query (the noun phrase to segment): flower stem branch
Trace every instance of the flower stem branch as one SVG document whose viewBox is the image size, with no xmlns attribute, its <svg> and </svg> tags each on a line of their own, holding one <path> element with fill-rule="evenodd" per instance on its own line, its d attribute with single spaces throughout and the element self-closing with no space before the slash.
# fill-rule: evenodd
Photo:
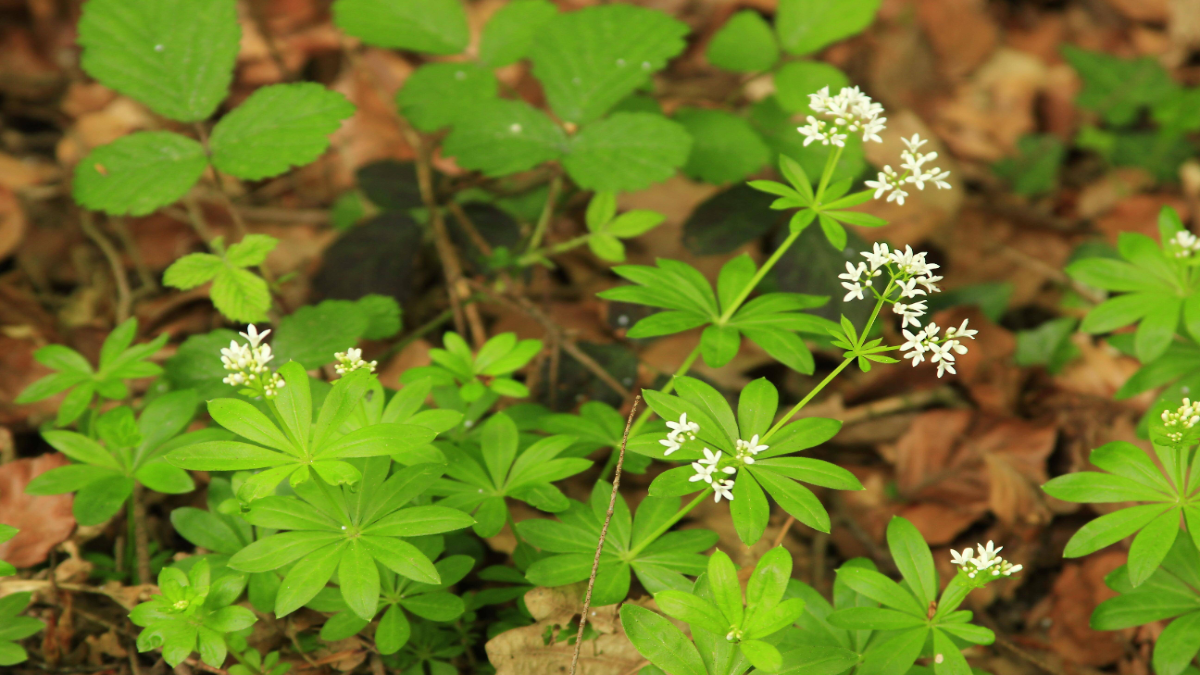
<svg viewBox="0 0 1200 675">
<path fill-rule="evenodd" d="M 583 640 L 584 631 L 602 552 L 609 526 L 613 515 L 619 488 L 624 456 L 630 432 L 638 405 L 640 401 L 640 396 L 635 396 L 627 420 L 621 444 L 608 506 L 597 545 L 580 619 L 570 670 L 570 675 L 575 675 Z"/>
</svg>

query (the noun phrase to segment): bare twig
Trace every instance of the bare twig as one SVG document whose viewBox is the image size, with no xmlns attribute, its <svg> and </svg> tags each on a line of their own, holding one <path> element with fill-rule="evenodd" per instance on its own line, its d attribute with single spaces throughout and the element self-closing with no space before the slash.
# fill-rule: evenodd
<svg viewBox="0 0 1200 675">
<path fill-rule="evenodd" d="M 453 201 L 449 201 L 447 207 L 471 240 L 471 241 L 485 257 L 490 258 L 493 254 L 493 250 L 487 241 L 478 230 L 470 219 L 461 205 Z"/>
<path fill-rule="evenodd" d="M 153 275 L 150 271 L 123 217 L 112 217 L 110 221 L 118 237 L 128 253 L 137 273 L 140 285 L 139 292 L 152 293 L 158 291 L 158 285 Z"/>
<path fill-rule="evenodd" d="M 570 675 L 575 675 L 582 645 L 584 630 L 601 556 L 609 525 L 613 515 L 619 488 L 624 456 L 629 434 L 641 396 L 637 394 L 633 401 L 624 432 L 620 448 L 620 452 L 615 470 L 613 484 L 608 507 L 599 538 L 582 610 L 571 664 Z"/>
<path fill-rule="evenodd" d="M 192 197 L 187 196 L 182 200 L 186 210 L 186 220 L 192 227 L 201 239 L 211 250 L 212 246 L 212 242 L 215 236 L 204 217 L 200 207 Z M 169 215 L 175 216 L 171 209 L 163 209 Z"/>
<path fill-rule="evenodd" d="M 87 210 L 81 210 L 81 228 L 85 234 L 101 251 L 110 266 L 117 292 L 116 315 L 116 320 L 118 324 L 129 318 L 132 304 L 132 296 L 126 272 L 118 254 L 112 244 L 95 226 L 92 213 Z"/>
<path fill-rule="evenodd" d="M 261 2 L 257 0 L 252 0 L 247 3 L 252 19 L 265 42 L 270 56 L 278 69 L 284 82 L 292 82 L 295 78 L 294 73 L 288 68 L 276 41 L 269 29 Z"/>
<path fill-rule="evenodd" d="M 779 547 L 782 543 L 795 521 L 794 516 L 789 515 L 787 520 L 774 540 L 773 540 L 771 548 Z"/>
<path fill-rule="evenodd" d="M 563 181 L 561 174 L 556 174 L 550 184 L 546 203 L 541 214 L 526 248 L 527 253 L 537 250 L 547 230 L 553 214 L 555 203 L 561 190 Z"/>
</svg>

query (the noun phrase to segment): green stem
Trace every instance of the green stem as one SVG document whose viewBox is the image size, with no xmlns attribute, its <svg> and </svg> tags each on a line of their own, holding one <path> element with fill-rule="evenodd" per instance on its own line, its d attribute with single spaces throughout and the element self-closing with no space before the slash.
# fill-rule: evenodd
<svg viewBox="0 0 1200 675">
<path fill-rule="evenodd" d="M 553 214 L 555 204 L 562 187 L 563 180 L 561 174 L 555 176 L 551 181 L 548 192 L 546 203 L 536 225 L 526 250 L 527 254 L 536 250 L 540 244 L 547 230 Z"/>
<path fill-rule="evenodd" d="M 801 232 L 792 232 L 757 272 L 751 280 L 719 318 L 717 324 L 722 325 L 730 319 L 766 275 L 774 266 L 783 255 L 794 243 L 799 236 Z"/>
<path fill-rule="evenodd" d="M 847 358 L 828 375 L 813 389 L 794 407 L 772 427 L 768 431 L 760 441 L 765 442 L 788 421 L 793 417 L 808 403 L 843 370 L 853 362 L 854 358 Z"/>
<path fill-rule="evenodd" d="M 580 246 L 586 243 L 591 238 L 592 234 L 590 233 L 538 250 L 533 250 L 523 255 L 518 259 L 517 264 L 523 267 L 531 265 L 546 257 L 564 252 Z"/>
<path fill-rule="evenodd" d="M 689 354 L 673 374 L 660 391 L 664 394 L 667 394 L 674 390 L 677 378 L 681 377 L 687 374 L 691 367 L 700 355 L 701 349 L 699 343 Z M 633 438 L 653 413 L 652 408 L 646 407 L 630 429 L 630 438 Z M 615 465 L 615 460 L 611 460 L 611 464 Z"/>
<path fill-rule="evenodd" d="M 894 283 L 894 278 L 888 282 L 883 293 L 878 296 L 876 304 L 868 321 L 860 333 L 857 346 L 861 347 L 865 343 L 866 338 L 878 316 L 885 301 L 890 294 L 892 288 Z"/>
<path fill-rule="evenodd" d="M 659 538 L 697 506 L 708 494 L 708 490 L 702 490 L 691 502 L 686 505 L 669 520 L 655 530 L 638 546 L 632 549 L 629 554 L 631 559 L 636 558 L 646 547 Z"/>
<path fill-rule="evenodd" d="M 815 204 L 820 205 L 822 198 L 844 149 L 843 147 L 839 146 L 827 161 L 815 197 Z"/>
</svg>

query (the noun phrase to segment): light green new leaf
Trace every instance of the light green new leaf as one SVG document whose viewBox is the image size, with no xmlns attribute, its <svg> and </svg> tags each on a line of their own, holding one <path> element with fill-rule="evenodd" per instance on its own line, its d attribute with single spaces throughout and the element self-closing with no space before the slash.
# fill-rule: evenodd
<svg viewBox="0 0 1200 675">
<path fill-rule="evenodd" d="M 617 113 L 606 119 L 586 127 L 571 140 L 569 152 L 562 162 L 572 179 L 582 188 L 609 192 L 634 192 L 670 178 L 678 167 L 686 162 L 692 141 L 691 137 L 681 125 L 656 114 L 646 113 Z M 626 5 L 610 5 L 612 9 Z"/>
<path fill-rule="evenodd" d="M 396 102 L 404 116 L 408 118 L 417 129 L 426 132 L 432 132 L 455 123 L 463 116 L 469 113 L 477 106 L 496 98 L 497 80 L 490 70 L 467 63 L 434 63 L 424 65 L 407 78 L 396 96 Z"/>
<path fill-rule="evenodd" d="M 776 29 L 783 49 L 793 55 L 802 55 L 814 52 L 825 46 L 861 32 L 872 22 L 882 0 L 840 0 L 834 3 L 823 0 L 781 0 L 776 15 Z"/>
<path fill-rule="evenodd" d="M 214 128 L 210 141 L 213 164 L 220 170 L 242 179 L 255 180 L 279 175 L 294 167 L 306 165 L 316 160 L 328 147 L 330 134 L 337 130 L 343 120 L 354 114 L 355 108 L 343 95 L 315 83 L 294 83 L 267 86 L 259 89 L 233 111 L 221 119 Z"/>
<path fill-rule="evenodd" d="M 661 12 L 625 4 L 609 4 L 556 15 L 543 28 L 530 53 L 534 75 L 542 84 L 551 108 L 561 119 L 576 123 L 586 123 L 598 118 L 644 83 L 685 47 L 683 37 L 690 31 L 686 25 Z"/>
<path fill-rule="evenodd" d="M 566 149 L 568 140 L 564 132 L 544 113 L 521 101 L 496 99 L 477 105 L 457 120 L 454 127 L 443 143 L 443 153 L 455 158 L 460 167 L 480 171 L 489 176 L 501 176 L 530 169 L 543 162 L 559 158 Z"/>
<path fill-rule="evenodd" d="M 83 47 L 81 64 L 85 71 L 108 87 L 137 99 L 159 114 L 181 122 L 201 121 L 211 116 L 220 102 L 227 96 L 239 47 L 241 33 L 234 0 L 165 0 L 131 2 L 127 0 L 91 0 L 84 5 L 79 25 L 79 42 Z"/>
<path fill-rule="evenodd" d="M 244 323 L 250 323 L 264 320 L 271 303 L 270 291 L 265 280 L 248 270 L 231 267 L 224 267 L 215 278 L 210 289 L 210 297 L 215 307 L 226 317 L 233 321 Z"/>
<path fill-rule="evenodd" d="M 152 131 L 130 134 L 93 150 L 76 165 L 72 194 L 76 201 L 85 207 L 115 215 L 146 215 L 183 197 L 201 176 L 207 164 L 203 147 L 196 141 L 173 132 Z"/>
<path fill-rule="evenodd" d="M 707 61 L 719 68 L 736 72 L 752 73 L 769 69 L 779 59 L 779 49 L 770 26 L 757 11 L 749 10 L 742 10 L 733 15 L 713 37 L 706 52 Z"/>
<path fill-rule="evenodd" d="M 466 14 L 460 0 L 337 0 L 333 6 L 334 23 L 347 33 L 375 46 L 444 55 L 461 53 L 466 47 L 470 38 Z"/>
</svg>

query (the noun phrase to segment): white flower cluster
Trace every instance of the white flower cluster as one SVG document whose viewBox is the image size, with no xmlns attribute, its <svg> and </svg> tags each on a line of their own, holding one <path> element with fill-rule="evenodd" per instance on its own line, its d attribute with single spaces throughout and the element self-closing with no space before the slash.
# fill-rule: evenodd
<svg viewBox="0 0 1200 675">
<path fill-rule="evenodd" d="M 1184 230 L 1177 233 L 1169 242 L 1174 245 L 1175 250 L 1174 254 L 1176 258 L 1188 258 L 1193 256 L 1196 252 L 1200 252 L 1200 238 L 1188 231 Z"/>
<path fill-rule="evenodd" d="M 704 482 L 710 485 L 714 491 L 714 502 L 718 502 L 723 498 L 730 501 L 734 499 L 732 491 L 735 483 L 734 478 L 722 478 L 718 475 L 714 478 L 714 474 L 736 475 L 738 468 L 730 465 L 719 467 L 723 456 L 723 451 L 714 452 L 707 447 L 703 448 L 704 458 L 692 463 L 695 474 L 689 478 L 689 482 Z M 680 448 L 682 443 L 696 438 L 696 433 L 701 429 L 697 423 L 688 421 L 686 413 L 682 413 L 679 422 L 666 422 L 671 431 L 667 438 L 658 441 L 667 448 L 663 456 L 668 456 Z M 748 441 L 739 439 L 736 443 L 736 455 L 731 459 L 743 466 L 755 463 L 754 456 L 770 447 L 761 443 L 757 434 Z"/>
<path fill-rule="evenodd" d="M 996 548 L 991 540 L 986 545 L 978 544 L 978 556 L 973 556 L 973 550 L 969 547 L 961 554 L 952 549 L 951 551 L 953 564 L 960 566 L 970 579 L 975 579 L 981 575 L 985 581 L 989 577 L 1009 577 L 1024 568 L 1021 564 L 1013 565 L 998 555 L 1003 547 Z"/>
<path fill-rule="evenodd" d="M 1178 442 L 1182 440 L 1186 432 L 1200 422 L 1200 401 L 1192 403 L 1189 398 L 1184 398 L 1181 406 L 1174 411 L 1163 411 L 1161 416 L 1168 438 L 1173 442 Z"/>
<path fill-rule="evenodd" d="M 942 337 L 937 336 L 940 328 L 933 322 L 921 329 L 921 320 L 928 310 L 927 301 L 915 299 L 941 290 L 936 284 L 944 278 L 933 273 L 941 266 L 925 261 L 926 252 L 914 253 L 908 245 L 903 251 L 889 249 L 887 244 L 875 243 L 872 251 L 861 252 L 867 262 L 856 265 L 846 262 L 847 272 L 838 276 L 847 292 L 843 300 L 864 299 L 863 291 L 873 288 L 874 278 L 881 276 L 883 268 L 887 268 L 891 274 L 886 293 L 891 294 L 890 288 L 897 291 L 897 296 L 884 298 L 893 305 L 893 312 L 901 318 L 903 335 L 907 341 L 900 348 L 906 358 L 912 359 L 914 367 L 924 361 L 926 353 L 930 355 L 930 362 L 938 364 L 938 377 L 947 372 L 956 373 L 954 366 L 955 356 L 967 353 L 967 348 L 962 344 L 961 339 L 974 339 L 977 331 L 968 329 L 966 320 L 957 328 L 949 328 Z M 919 330 L 914 333 L 907 330 L 911 326 Z"/>
<path fill-rule="evenodd" d="M 882 141 L 878 134 L 885 129 L 886 118 L 879 117 L 885 109 L 856 87 L 844 88 L 835 96 L 830 95 L 829 86 L 810 96 L 810 109 L 832 120 L 820 119 L 811 115 L 807 117 L 808 124 L 797 129 L 805 137 L 804 146 L 816 142 L 843 147 L 850 134 L 862 133 L 863 141 Z"/>
<path fill-rule="evenodd" d="M 877 174 L 877 180 L 864 182 L 867 187 L 875 190 L 875 200 L 887 193 L 887 202 L 895 201 L 902 206 L 909 193 L 903 189 L 905 185 L 913 185 L 923 191 L 926 183 L 931 183 L 939 189 L 950 189 L 951 185 L 945 180 L 950 176 L 950 171 L 943 171 L 937 167 L 926 169 L 925 165 L 938 157 L 937 152 L 921 153 L 920 148 L 928 142 L 920 138 L 917 133 L 910 139 L 902 139 L 907 149 L 901 153 L 903 174 L 899 174 L 888 165 Z"/>
<path fill-rule="evenodd" d="M 697 423 L 687 421 L 687 413 L 682 413 L 679 422 L 665 422 L 671 430 L 666 439 L 660 440 L 660 444 L 664 445 L 668 449 L 664 452 L 664 456 L 668 456 L 672 453 L 680 449 L 682 443 L 696 438 L 696 433 L 701 429 Z"/>
<path fill-rule="evenodd" d="M 335 353 L 335 359 L 339 362 L 335 367 L 335 371 L 339 374 L 344 375 L 348 373 L 362 368 L 366 368 L 373 373 L 377 365 L 376 361 L 367 362 L 362 359 L 362 351 L 358 348 L 349 348 L 347 351 Z"/>
<path fill-rule="evenodd" d="M 248 344 L 241 345 L 235 340 L 230 342 L 230 348 L 223 348 L 221 352 L 224 369 L 233 372 L 223 379 L 224 383 L 235 386 L 244 386 L 258 390 L 265 398 L 274 398 L 285 383 L 277 373 L 272 373 L 267 365 L 274 357 L 270 345 L 261 342 L 272 331 L 268 330 L 259 333 L 254 325 L 250 324 L 246 331 L 239 334 L 248 340 Z"/>
</svg>

